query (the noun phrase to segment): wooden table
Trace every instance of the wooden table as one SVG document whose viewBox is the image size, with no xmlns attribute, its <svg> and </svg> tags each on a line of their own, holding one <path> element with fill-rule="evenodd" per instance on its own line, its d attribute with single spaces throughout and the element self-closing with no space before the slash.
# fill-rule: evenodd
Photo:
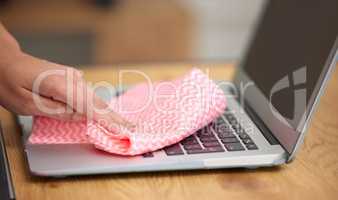
<svg viewBox="0 0 338 200">
<path fill-rule="evenodd" d="M 105 175 L 67 178 L 63 179 L 41 178 L 29 176 L 24 158 L 19 129 L 14 120 L 13 115 L 3 110 L 0 113 L 5 135 L 5 139 L 16 192 L 18 200 L 41 199 L 45 200 L 54 199 L 60 200 L 69 199 L 135 199 L 225 199 L 275 199 L 286 200 L 295 199 L 320 199 L 325 200 L 338 199 L 338 102 L 338 72 L 336 71 L 333 76 L 310 126 L 309 134 L 295 161 L 288 165 L 284 165 L 280 167 L 252 170 L 236 169 L 201 171 L 169 172 L 114 175 Z M 130 69 L 139 69 L 146 73 L 154 80 L 173 78 L 189 70 L 190 66 L 177 64 L 168 65 L 143 67 L 131 66 Z M 105 68 L 85 69 L 86 78 L 91 81 L 104 81 L 116 82 L 118 68 Z M 221 79 L 230 79 L 234 70 L 230 65 L 221 65 L 213 66 L 209 65 L 212 78 Z M 125 79 L 127 83 L 133 83 L 143 80 L 134 76 Z"/>
</svg>

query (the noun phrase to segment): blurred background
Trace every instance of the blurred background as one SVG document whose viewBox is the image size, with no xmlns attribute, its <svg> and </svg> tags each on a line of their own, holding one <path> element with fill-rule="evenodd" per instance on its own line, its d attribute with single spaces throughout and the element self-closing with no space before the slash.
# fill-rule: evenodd
<svg viewBox="0 0 338 200">
<path fill-rule="evenodd" d="M 206 63 L 237 62 L 246 46 L 250 35 L 264 4 L 264 0 L 214 0 L 210 1 L 202 0 L 53 0 L 49 1 L 41 0 L 0 0 L 0 20 L 18 40 L 25 51 L 39 57 L 64 64 L 77 66 L 110 65 L 161 62 L 201 62 Z"/>
</svg>

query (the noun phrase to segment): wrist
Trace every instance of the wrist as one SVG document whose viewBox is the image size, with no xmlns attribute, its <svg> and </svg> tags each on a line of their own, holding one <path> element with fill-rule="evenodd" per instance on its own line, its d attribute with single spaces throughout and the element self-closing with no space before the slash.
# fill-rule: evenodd
<svg viewBox="0 0 338 200">
<path fill-rule="evenodd" d="M 14 50 L 8 49 L 6 52 L 6 48 L 4 51 L 1 47 L 0 50 L 0 69 L 6 68 L 14 65 L 28 55 L 25 54 L 25 53 L 18 49 L 19 50 Z"/>
<path fill-rule="evenodd" d="M 20 46 L 16 39 L 3 27 L 1 23 L 0 24 L 0 67 L 4 66 L 8 66 L 8 65 L 13 63 L 14 62 L 19 58 L 23 56 L 24 54 L 21 50 Z"/>
</svg>

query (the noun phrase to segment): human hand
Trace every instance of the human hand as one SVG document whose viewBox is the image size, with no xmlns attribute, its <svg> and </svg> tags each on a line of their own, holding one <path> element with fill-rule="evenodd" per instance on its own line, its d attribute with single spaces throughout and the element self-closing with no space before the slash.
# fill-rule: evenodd
<svg viewBox="0 0 338 200">
<path fill-rule="evenodd" d="M 133 125 L 114 112 L 110 110 L 107 103 L 97 96 L 94 93 L 87 85 L 82 76 L 81 72 L 73 68 L 39 59 L 29 55 L 21 51 L 20 46 L 13 36 L 4 27 L 0 22 L 0 104 L 9 110 L 22 115 L 46 116 L 64 120 L 82 120 L 87 118 L 102 122 L 102 125 L 122 125 L 128 128 L 133 127 Z M 45 77 L 39 81 L 40 76 L 45 74 Z"/>
<path fill-rule="evenodd" d="M 22 115 L 46 116 L 64 120 L 82 120 L 89 117 L 97 121 L 103 120 L 104 124 L 110 125 L 113 124 L 122 125 L 128 128 L 134 127 L 133 125 L 114 112 L 109 109 L 108 104 L 99 97 L 95 95 L 91 88 L 89 88 L 83 78 L 81 72 L 73 68 L 58 64 L 39 59 L 21 52 L 16 54 L 12 59 L 8 59 L 6 63 L 0 62 L 0 104 L 9 110 Z M 105 112 L 98 112 L 98 110 L 105 110 Z"/>
</svg>

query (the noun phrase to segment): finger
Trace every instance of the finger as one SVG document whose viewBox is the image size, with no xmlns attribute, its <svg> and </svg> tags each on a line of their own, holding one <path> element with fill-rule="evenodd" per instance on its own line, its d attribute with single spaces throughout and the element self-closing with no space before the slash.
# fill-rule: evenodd
<svg viewBox="0 0 338 200">
<path fill-rule="evenodd" d="M 82 113 L 87 116 L 87 118 L 97 121 L 104 121 L 106 125 L 118 124 L 130 128 L 134 127 L 134 125 L 128 121 L 112 110 L 110 108 L 108 103 L 98 96 L 95 93 L 92 88 L 88 86 L 85 80 L 77 76 L 78 77 L 73 79 L 73 92 L 74 96 L 73 101 L 73 107 L 77 112 Z"/>
<path fill-rule="evenodd" d="M 130 129 L 135 127 L 135 125 L 130 122 L 122 117 L 111 109 L 110 108 L 108 104 L 103 100 L 101 98 L 94 94 L 93 98 L 94 104 L 93 119 L 96 121 L 105 120 L 108 125 L 114 123 L 119 124 L 125 127 Z M 100 108 L 98 110 L 94 109 L 96 108 Z"/>
<path fill-rule="evenodd" d="M 81 74 L 79 71 L 69 70 L 68 75 L 73 76 L 66 81 L 67 77 L 64 76 L 52 77 L 45 82 L 46 84 L 41 84 L 41 89 L 42 95 L 51 97 L 53 99 L 64 103 L 75 110 L 76 112 L 84 115 L 88 118 L 97 121 L 105 121 L 104 125 L 105 124 L 118 124 L 130 128 L 134 127 L 134 125 L 126 120 L 116 113 L 112 111 L 109 107 L 108 103 L 103 100 L 94 93 L 94 92 L 80 76 Z"/>
<path fill-rule="evenodd" d="M 84 82 L 82 76 L 82 72 L 73 68 L 67 67 L 61 67 L 57 69 L 59 71 L 49 71 L 52 73 L 42 79 L 36 80 L 36 85 L 38 85 L 34 89 L 38 88 L 38 90 L 33 90 L 34 93 L 62 102 L 75 109 L 83 105 L 78 106 L 76 105 L 77 101 L 78 94 L 84 91 L 82 87 L 82 82 Z M 82 96 L 79 97 L 82 98 Z"/>
<path fill-rule="evenodd" d="M 85 116 L 83 114 L 75 112 L 72 108 L 68 107 L 66 104 L 43 97 L 33 93 L 27 90 L 23 89 L 22 92 L 23 97 L 26 101 L 25 112 L 31 115 L 38 116 L 44 116 L 61 120 L 81 121 L 85 120 Z"/>
</svg>

